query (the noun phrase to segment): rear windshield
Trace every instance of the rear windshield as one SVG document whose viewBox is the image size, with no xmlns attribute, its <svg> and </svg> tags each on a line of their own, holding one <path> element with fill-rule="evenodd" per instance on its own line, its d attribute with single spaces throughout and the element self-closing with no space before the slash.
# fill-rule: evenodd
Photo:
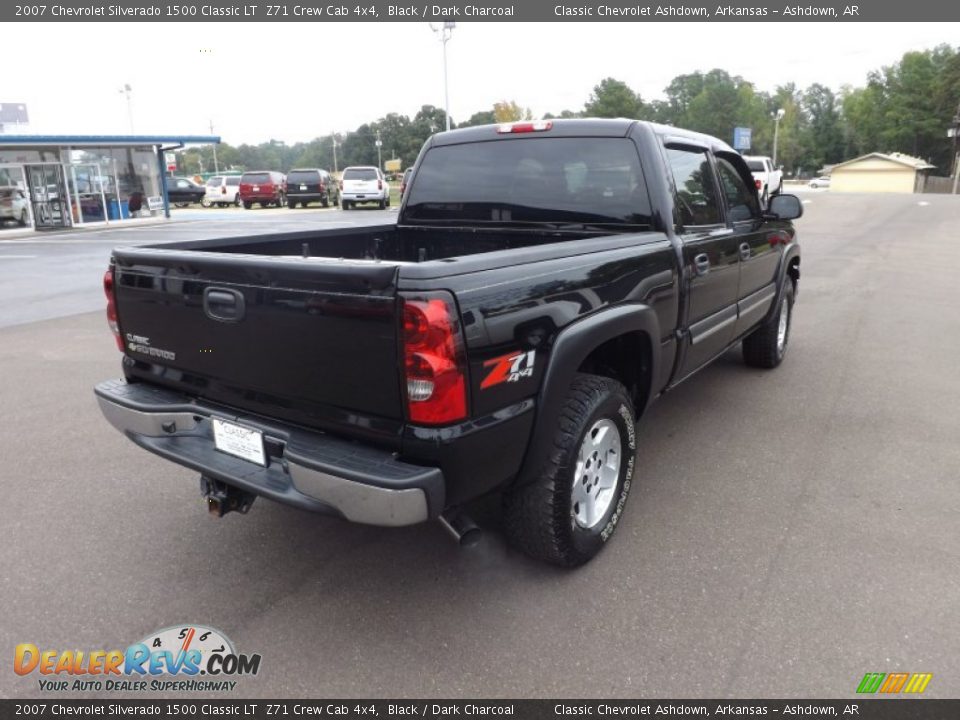
<svg viewBox="0 0 960 720">
<path fill-rule="evenodd" d="M 356 168 L 346 169 L 343 175 L 343 180 L 364 180 L 366 181 L 379 179 L 378 178 L 376 169 Z"/>
<path fill-rule="evenodd" d="M 625 138 L 545 138 L 541 137 L 433 147 L 423 158 L 405 210 L 405 218 L 414 222 L 451 221 L 500 225 L 547 224 L 558 226 L 584 224 L 606 224 L 650 227 L 651 207 L 637 151 L 632 141 Z"/>
<path fill-rule="evenodd" d="M 210 187 L 217 187 L 221 185 L 222 179 L 221 177 L 213 177 L 207 180 L 206 185 Z"/>
<path fill-rule="evenodd" d="M 288 183 L 293 183 L 316 182 L 319 180 L 319 172 L 307 170 L 301 171 L 291 171 L 287 176 Z"/>
<path fill-rule="evenodd" d="M 751 172 L 765 172 L 766 169 L 762 161 L 751 160 L 747 160 L 746 162 Z"/>
<path fill-rule="evenodd" d="M 241 177 L 237 176 L 227 177 L 225 180 L 225 184 L 228 186 L 236 186 L 240 184 Z"/>
<path fill-rule="evenodd" d="M 246 173 L 241 177 L 241 182 L 245 184 L 267 184 L 271 182 L 269 173 Z"/>
</svg>

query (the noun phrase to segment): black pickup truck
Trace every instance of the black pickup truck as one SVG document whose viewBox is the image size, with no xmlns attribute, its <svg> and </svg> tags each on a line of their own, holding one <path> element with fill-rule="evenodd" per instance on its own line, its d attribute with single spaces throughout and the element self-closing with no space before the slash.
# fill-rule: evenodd
<svg viewBox="0 0 960 720">
<path fill-rule="evenodd" d="M 786 353 L 801 256 L 791 221 L 803 212 L 797 197 L 780 194 L 761 207 L 748 167 L 738 153 L 714 137 L 627 119 L 528 122 L 451 131 L 431 137 L 420 154 L 395 224 L 115 249 L 105 280 L 108 318 L 122 353 L 123 378 L 102 383 L 94 390 L 106 418 L 140 447 L 199 472 L 210 512 L 247 511 L 256 495 L 360 523 L 399 527 L 438 518 L 461 539 L 474 527 L 461 509 L 465 502 L 501 490 L 506 532 L 515 544 L 535 557 L 564 566 L 582 564 L 598 552 L 616 529 L 635 475 L 636 422 L 653 400 L 740 341 L 748 365 L 775 368 Z"/>
</svg>

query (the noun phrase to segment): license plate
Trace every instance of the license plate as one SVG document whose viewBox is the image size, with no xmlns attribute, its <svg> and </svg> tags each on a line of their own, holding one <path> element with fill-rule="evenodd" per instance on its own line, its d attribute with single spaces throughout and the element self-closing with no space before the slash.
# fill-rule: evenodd
<svg viewBox="0 0 960 720">
<path fill-rule="evenodd" d="M 303 184 L 300 184 L 299 189 L 302 191 L 306 191 L 307 189 L 307 185 Z"/>
<path fill-rule="evenodd" d="M 263 443 L 262 432 L 216 418 L 212 419 L 214 434 L 215 446 L 217 450 L 263 466 L 266 465 Z"/>
<path fill-rule="evenodd" d="M 255 192 L 259 192 L 260 191 L 260 187 L 256 185 L 251 189 Z"/>
</svg>

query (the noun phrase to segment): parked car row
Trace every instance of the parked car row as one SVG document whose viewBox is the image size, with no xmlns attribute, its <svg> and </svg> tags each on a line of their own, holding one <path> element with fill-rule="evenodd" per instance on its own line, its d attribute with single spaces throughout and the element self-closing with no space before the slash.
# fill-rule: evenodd
<svg viewBox="0 0 960 720">
<path fill-rule="evenodd" d="M 263 207 L 285 205 L 289 208 L 306 207 L 313 202 L 318 202 L 323 208 L 340 205 L 346 210 L 363 203 L 376 203 L 382 209 L 390 206 L 390 186 L 381 170 L 372 166 L 352 166 L 345 169 L 339 182 L 329 171 L 318 168 L 294 168 L 287 174 L 269 170 L 245 172 L 240 176 L 221 175 L 213 176 L 202 186 L 188 178 L 172 177 L 167 179 L 168 196 L 173 205 L 181 207 L 198 202 L 205 207 L 241 206 L 250 210 L 256 203 Z M 408 169 L 401 187 L 401 194 L 405 188 Z"/>
</svg>

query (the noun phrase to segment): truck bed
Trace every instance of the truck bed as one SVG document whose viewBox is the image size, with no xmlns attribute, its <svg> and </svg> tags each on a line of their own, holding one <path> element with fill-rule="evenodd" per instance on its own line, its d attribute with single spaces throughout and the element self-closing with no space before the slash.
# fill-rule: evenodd
<svg viewBox="0 0 960 720">
<path fill-rule="evenodd" d="M 197 242 L 167 243 L 150 247 L 168 250 L 182 249 L 194 252 L 227 253 L 273 257 L 330 258 L 334 259 L 387 261 L 394 263 L 418 263 L 499 251 L 616 234 L 591 231 L 539 231 L 522 229 L 426 228 L 391 224 L 338 230 L 324 230 L 249 237 L 215 239 Z"/>
</svg>

